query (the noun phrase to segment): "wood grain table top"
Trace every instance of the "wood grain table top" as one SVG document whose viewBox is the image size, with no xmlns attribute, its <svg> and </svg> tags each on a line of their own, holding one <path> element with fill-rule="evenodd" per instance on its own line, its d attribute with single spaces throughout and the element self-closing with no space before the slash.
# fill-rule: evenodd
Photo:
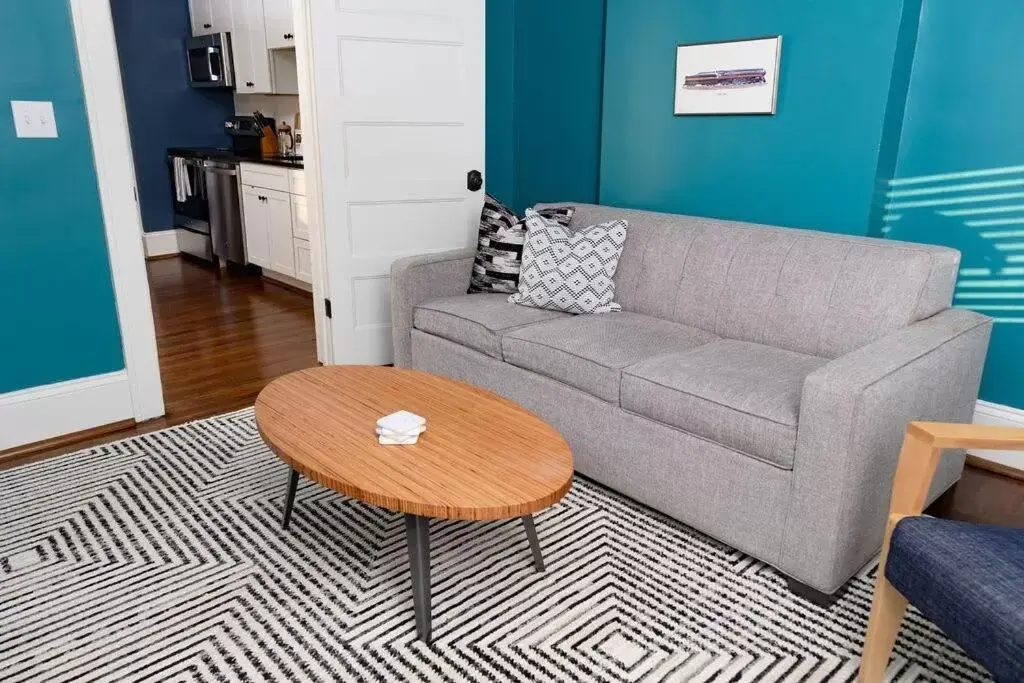
<svg viewBox="0 0 1024 683">
<path fill-rule="evenodd" d="M 298 371 L 278 379 L 263 389 L 256 402 L 255 415 L 260 434 L 279 457 L 305 476 L 342 493 L 394 511 L 446 519 L 477 520 L 503 519 L 531 514 L 560 500 L 571 487 L 573 464 L 570 448 L 558 432 L 543 420 L 510 401 L 480 388 L 423 372 L 399 368 L 356 366 L 327 366 Z M 427 429 L 412 446 L 383 446 L 378 443 L 375 429 L 377 418 L 405 409 L 426 418 Z"/>
</svg>

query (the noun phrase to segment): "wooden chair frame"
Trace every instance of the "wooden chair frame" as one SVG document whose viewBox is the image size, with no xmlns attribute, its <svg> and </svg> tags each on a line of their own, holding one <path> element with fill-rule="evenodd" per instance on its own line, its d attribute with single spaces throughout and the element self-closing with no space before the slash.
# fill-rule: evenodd
<svg viewBox="0 0 1024 683">
<path fill-rule="evenodd" d="M 891 535 L 897 523 L 905 517 L 921 515 L 943 450 L 958 448 L 1024 450 L 1024 429 L 980 425 L 921 422 L 912 422 L 908 426 L 894 478 L 890 509 L 884 537 L 871 613 L 868 624 L 859 677 L 860 683 L 880 683 L 883 679 L 909 601 L 893 587 L 885 577 L 885 571 Z"/>
</svg>

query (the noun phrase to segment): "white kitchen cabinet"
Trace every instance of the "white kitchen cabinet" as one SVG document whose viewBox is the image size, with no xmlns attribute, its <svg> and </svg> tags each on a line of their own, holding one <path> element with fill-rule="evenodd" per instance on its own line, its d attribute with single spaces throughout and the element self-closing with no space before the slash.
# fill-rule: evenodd
<svg viewBox="0 0 1024 683">
<path fill-rule="evenodd" d="M 297 239 L 294 240 L 295 265 L 295 278 L 307 283 L 312 283 L 312 260 L 309 240 Z"/>
<path fill-rule="evenodd" d="M 273 93 L 273 88 L 270 66 L 269 52 L 267 48 L 263 8 L 263 0 L 230 0 L 231 6 L 232 40 L 236 89 L 237 93 Z M 225 0 L 211 0 L 216 3 Z"/>
<path fill-rule="evenodd" d="M 292 229 L 293 236 L 297 239 L 308 241 L 310 239 L 309 230 L 308 207 L 306 196 L 291 195 Z"/>
<path fill-rule="evenodd" d="M 271 259 L 271 254 L 267 220 L 267 212 L 263 206 L 264 190 L 252 186 L 242 185 L 242 206 L 247 262 L 270 269 Z"/>
<path fill-rule="evenodd" d="M 231 0 L 189 0 L 189 8 L 191 21 L 192 35 L 196 36 L 227 32 L 233 32 Z"/>
<path fill-rule="evenodd" d="M 189 9 L 192 33 L 193 36 L 205 35 L 215 33 L 213 29 L 212 0 L 189 0 Z"/>
<path fill-rule="evenodd" d="M 289 276 L 307 284 L 312 284 L 312 257 L 310 252 L 308 206 L 306 197 L 293 192 L 305 189 L 304 171 L 256 163 L 242 163 L 240 167 L 243 198 L 243 218 L 247 244 L 252 243 L 256 249 L 247 248 L 248 261 L 265 269 L 272 278 L 275 274 Z"/>
<path fill-rule="evenodd" d="M 268 49 L 295 48 L 294 29 L 294 23 L 292 7 L 292 0 L 264 0 L 264 11 L 266 42 Z"/>
<path fill-rule="evenodd" d="M 263 203 L 266 214 L 266 221 L 270 247 L 270 270 L 294 277 L 296 269 L 294 251 L 294 240 L 292 232 L 292 217 L 290 197 L 287 193 L 269 189 L 262 192 L 266 199 Z"/>
</svg>

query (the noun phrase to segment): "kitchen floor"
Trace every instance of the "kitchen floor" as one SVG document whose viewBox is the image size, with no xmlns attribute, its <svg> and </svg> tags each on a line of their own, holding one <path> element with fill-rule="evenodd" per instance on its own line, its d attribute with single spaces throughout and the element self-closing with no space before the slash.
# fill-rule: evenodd
<svg viewBox="0 0 1024 683">
<path fill-rule="evenodd" d="M 253 405 L 258 392 L 273 379 L 290 372 L 317 365 L 312 297 L 274 284 L 256 275 L 231 273 L 219 279 L 215 271 L 185 258 L 172 258 L 147 262 L 154 314 L 167 418 L 172 424 Z"/>
</svg>

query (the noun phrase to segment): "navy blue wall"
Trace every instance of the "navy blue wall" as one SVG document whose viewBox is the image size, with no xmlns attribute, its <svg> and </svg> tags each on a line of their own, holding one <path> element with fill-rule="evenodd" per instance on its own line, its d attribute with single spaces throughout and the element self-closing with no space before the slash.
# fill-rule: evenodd
<svg viewBox="0 0 1024 683">
<path fill-rule="evenodd" d="M 1018 69 L 1024 62 L 1024 45 L 1018 31 L 1024 24 L 1024 4 L 1017 0 L 925 0 L 902 134 L 895 184 L 890 188 L 889 237 L 947 245 L 962 250 L 963 268 L 954 303 L 997 318 L 981 392 L 983 399 L 1024 409 L 1024 223 L 1024 89 Z"/>
<path fill-rule="evenodd" d="M 172 227 L 173 206 L 166 155 L 167 148 L 177 146 L 224 146 L 231 143 L 223 131 L 223 122 L 235 113 L 231 91 L 191 88 L 188 83 L 183 43 L 190 34 L 187 0 L 111 0 L 128 114 L 144 230 L 148 232 Z"/>
<path fill-rule="evenodd" d="M 891 178 L 920 0 L 861 0 L 857 2 L 808 2 L 804 0 L 643 0 L 608 0 L 601 191 L 601 203 L 857 234 L 868 234 L 878 180 Z M 773 116 L 673 117 L 673 86 L 676 44 L 783 34 L 777 113 Z"/>
<path fill-rule="evenodd" d="M 31 2 L 0 2 L 0 129 L 0 315 L 0 393 L 124 369 L 120 335 L 88 123 L 70 15 L 66 0 L 32 0 Z M 53 101 L 58 139 L 17 139 L 9 100 Z"/>
</svg>

